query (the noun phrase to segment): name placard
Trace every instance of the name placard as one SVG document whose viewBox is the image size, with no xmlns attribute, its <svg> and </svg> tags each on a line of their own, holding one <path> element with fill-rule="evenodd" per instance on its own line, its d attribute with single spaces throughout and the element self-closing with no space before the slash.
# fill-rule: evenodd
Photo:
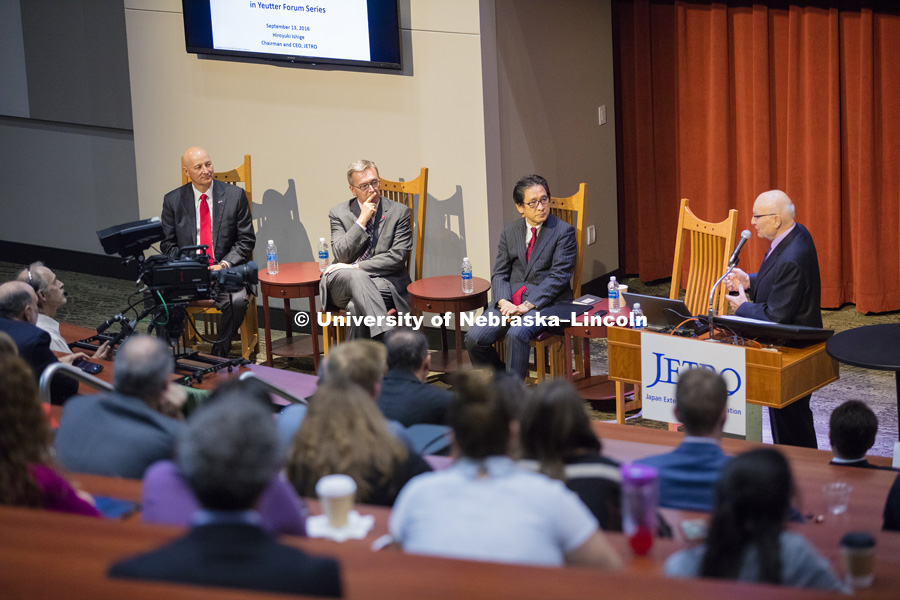
<svg viewBox="0 0 900 600">
<path fill-rule="evenodd" d="M 728 392 L 727 415 L 724 427 L 724 432 L 746 436 L 746 356 L 744 348 L 735 346 L 643 332 L 641 338 L 643 414 L 644 418 L 677 424 L 674 412 L 676 387 L 680 373 L 692 368 L 704 368 L 712 370 L 724 377 Z"/>
</svg>

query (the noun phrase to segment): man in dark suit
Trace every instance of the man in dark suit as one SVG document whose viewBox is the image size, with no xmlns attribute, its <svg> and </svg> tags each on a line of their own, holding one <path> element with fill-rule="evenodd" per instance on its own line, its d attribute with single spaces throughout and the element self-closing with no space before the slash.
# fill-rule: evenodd
<svg viewBox="0 0 900 600">
<path fill-rule="evenodd" d="M 773 190 L 759 194 L 754 204 L 752 221 L 760 237 L 771 241 L 759 271 L 750 275 L 736 268 L 727 280 L 728 290 L 738 292 L 738 296 L 727 296 L 733 310 L 739 316 L 785 324 L 822 327 L 820 306 L 821 292 L 819 268 L 815 246 L 808 230 L 794 220 L 795 209 L 791 200 L 783 191 Z M 806 396 L 782 409 L 769 409 L 774 443 L 817 448 L 817 442 L 812 414 L 809 404 L 811 396 Z"/>
<path fill-rule="evenodd" d="M 420 424 L 445 425 L 447 409 L 452 399 L 452 392 L 426 383 L 431 364 L 426 337 L 420 331 L 395 330 L 386 334 L 385 341 L 387 356 L 388 371 L 383 380 L 378 405 L 384 415 L 389 419 L 398 421 L 405 427 Z"/>
<path fill-rule="evenodd" d="M 142 478 L 146 469 L 155 461 L 172 458 L 175 439 L 182 428 L 181 409 L 187 397 L 181 387 L 170 382 L 175 365 L 171 350 L 158 338 L 140 335 L 130 338 L 117 350 L 114 361 L 114 392 L 80 396 L 72 399 L 66 404 L 55 440 L 58 460 L 69 470 L 111 476 L 138 479 Z"/>
<path fill-rule="evenodd" d="M 38 381 L 46 367 L 59 361 L 50 349 L 51 340 L 50 335 L 36 326 L 39 312 L 37 296 L 33 288 L 25 282 L 12 281 L 0 285 L 0 330 L 8 334 L 16 344 L 19 354 L 32 368 Z M 51 403 L 59 405 L 78 392 L 78 381 L 63 375 L 57 375 L 51 384 Z M 88 358 L 82 351 L 63 356 L 61 361 L 70 364 L 81 358 Z"/>
<path fill-rule="evenodd" d="M 858 400 L 848 400 L 833 410 L 830 417 L 829 438 L 834 456 L 830 464 L 834 465 L 876 469 L 894 470 L 889 467 L 870 464 L 866 458 L 866 454 L 875 443 L 878 427 L 878 421 L 877 417 L 867 404 Z"/>
<path fill-rule="evenodd" d="M 659 473 L 660 504 L 666 507 L 687 510 L 711 511 L 714 505 L 716 485 L 721 471 L 730 459 L 720 448 L 723 427 L 726 417 L 727 391 L 724 379 L 712 371 L 702 368 L 694 368 L 680 374 L 676 389 L 675 415 L 684 426 L 685 436 L 681 444 L 669 453 L 644 458 L 635 462 L 657 468 Z"/>
<path fill-rule="evenodd" d="M 210 157 L 204 149 L 192 146 L 182 157 L 183 170 L 191 181 L 165 195 L 161 218 L 165 238 L 161 243 L 161 251 L 171 256 L 180 255 L 180 248 L 204 244 L 209 246 L 210 270 L 214 271 L 239 265 L 251 260 L 256 238 L 253 229 L 249 203 L 243 188 L 214 180 L 214 170 Z M 211 350 L 216 356 L 225 356 L 230 349 L 231 339 L 245 316 L 248 303 L 246 290 L 221 296 L 216 305 L 223 314 L 220 338 Z"/>
<path fill-rule="evenodd" d="M 355 315 L 377 317 L 376 325 L 371 327 L 351 327 L 349 337 L 371 336 L 376 339 L 390 329 L 383 319 L 391 308 L 404 313 L 409 313 L 406 289 L 410 282 L 408 260 L 412 247 L 410 212 L 408 207 L 380 196 L 380 176 L 376 165 L 372 161 L 358 160 L 350 164 L 346 176 L 353 198 L 334 207 L 329 214 L 334 262 L 322 275 L 320 289 L 324 306 L 349 307 L 348 311 Z"/>
<path fill-rule="evenodd" d="M 270 412 L 256 401 L 245 397 L 238 390 L 198 409 L 179 438 L 177 458 L 178 469 L 194 493 L 202 509 L 193 515 L 194 526 L 187 535 L 155 551 L 117 563 L 109 571 L 110 576 L 203 585 L 230 587 L 275 592 L 340 597 L 342 591 L 338 564 L 334 559 L 310 556 L 300 550 L 277 543 L 261 526 L 261 518 L 255 508 L 263 491 L 280 468 L 282 450 Z"/>
<path fill-rule="evenodd" d="M 473 364 L 491 366 L 500 371 L 504 366 L 492 344 L 506 336 L 506 371 L 523 379 L 527 374 L 531 338 L 547 328 L 544 324 L 533 318 L 537 312 L 543 317 L 569 317 L 570 308 L 556 305 L 573 300 L 573 294 L 570 281 L 576 264 L 576 234 L 573 227 L 552 215 L 549 208 L 550 192 L 546 179 L 538 175 L 528 175 L 517 182 L 513 192 L 516 208 L 524 218 L 505 225 L 502 233 L 491 279 L 494 304 L 484 315 L 488 320 L 499 320 L 499 325 L 475 325 L 467 334 L 466 345 Z M 521 324 L 515 324 L 515 317 L 524 317 Z"/>
</svg>

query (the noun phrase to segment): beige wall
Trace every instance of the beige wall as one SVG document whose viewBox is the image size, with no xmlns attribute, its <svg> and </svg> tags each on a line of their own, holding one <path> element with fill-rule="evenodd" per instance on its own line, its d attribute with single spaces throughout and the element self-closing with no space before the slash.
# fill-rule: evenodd
<svg viewBox="0 0 900 600">
<path fill-rule="evenodd" d="M 499 139 L 495 153 L 489 153 L 489 163 L 497 168 L 501 182 L 504 218 L 508 220 L 519 217 L 511 198 L 514 184 L 523 175 L 536 172 L 546 177 L 554 196 L 562 197 L 575 194 L 581 181 L 588 187 L 585 225 L 596 226 L 597 243 L 585 248 L 582 282 L 586 282 L 618 269 L 617 209 L 613 59 L 610 0 L 492 0 L 495 6 L 496 32 L 496 57 Z M 607 125 L 600 126 L 598 120 L 599 105 L 607 105 Z"/>
<path fill-rule="evenodd" d="M 186 146 L 204 145 L 220 171 L 238 164 L 245 152 L 253 158 L 254 217 L 259 235 L 255 260 L 264 259 L 265 238 L 275 238 L 281 262 L 311 260 L 318 238 L 329 235 L 327 212 L 335 204 L 350 197 L 345 177 L 346 165 L 356 157 L 376 160 L 385 178 L 414 178 L 421 165 L 430 167 L 424 275 L 457 274 L 463 255 L 471 256 L 477 276 L 489 277 L 490 255 L 486 202 L 485 149 L 478 0 L 410 0 L 401 2 L 405 69 L 403 74 L 275 65 L 199 58 L 185 52 L 181 5 L 179 0 L 125 0 L 140 215 L 144 218 L 159 214 L 163 195 L 180 184 L 179 159 Z"/>
</svg>

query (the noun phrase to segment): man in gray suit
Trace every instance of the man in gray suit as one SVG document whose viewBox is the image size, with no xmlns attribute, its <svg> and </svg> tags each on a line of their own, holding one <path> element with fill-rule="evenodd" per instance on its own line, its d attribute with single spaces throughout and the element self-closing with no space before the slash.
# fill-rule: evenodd
<svg viewBox="0 0 900 600">
<path fill-rule="evenodd" d="M 346 308 L 352 315 L 377 317 L 376 325 L 368 328 L 370 337 L 379 338 L 390 329 L 384 321 L 389 309 L 394 308 L 399 312 L 409 312 L 406 289 L 410 282 L 407 264 L 412 245 L 410 214 L 408 207 L 380 196 L 380 179 L 377 167 L 372 161 L 359 160 L 350 164 L 346 175 L 353 198 L 334 207 L 329 214 L 334 262 L 322 275 L 320 289 L 324 306 Z M 365 327 L 351 327 L 349 338 L 365 336 Z"/>
<path fill-rule="evenodd" d="M 182 247 L 205 244 L 209 246 L 210 270 L 214 271 L 246 263 L 251 259 L 256 240 L 247 196 L 242 188 L 214 180 L 214 169 L 208 153 L 203 148 L 191 147 L 182 156 L 182 166 L 190 182 L 165 195 L 161 218 L 165 238 L 161 243 L 161 252 L 176 257 Z M 213 345 L 212 353 L 218 356 L 226 356 L 231 346 L 231 339 L 244 318 L 248 304 L 246 289 L 220 297 L 215 306 L 223 313 L 220 341 Z"/>
<path fill-rule="evenodd" d="M 466 345 L 473 364 L 491 366 L 498 370 L 505 368 L 492 344 L 505 336 L 507 348 L 506 372 L 524 378 L 527 374 L 530 339 L 547 327 L 534 317 L 537 312 L 543 317 L 557 316 L 561 319 L 569 316 L 570 306 L 558 306 L 574 299 L 570 281 L 576 264 L 576 233 L 572 226 L 552 215 L 549 208 L 550 192 L 546 179 L 538 175 L 527 175 L 517 182 L 512 195 L 517 209 L 524 217 L 506 225 L 501 235 L 497 256 L 491 277 L 492 293 L 495 303 L 484 315 L 489 320 L 497 320 L 501 325 L 475 325 L 467 334 Z M 514 324 L 514 317 L 522 317 L 523 324 Z"/>
</svg>

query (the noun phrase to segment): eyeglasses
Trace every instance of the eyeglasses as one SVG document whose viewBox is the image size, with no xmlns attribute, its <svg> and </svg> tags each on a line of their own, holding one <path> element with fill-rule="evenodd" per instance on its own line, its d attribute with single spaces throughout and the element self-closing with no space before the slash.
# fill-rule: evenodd
<svg viewBox="0 0 900 600">
<path fill-rule="evenodd" d="M 527 206 L 533 210 L 539 204 L 542 206 L 548 206 L 551 200 L 546 196 L 542 197 L 525 204 Z"/>
<path fill-rule="evenodd" d="M 756 220 L 769 216 L 777 216 L 777 214 L 775 213 L 771 213 L 767 214 L 759 215 L 754 214 L 752 215 L 751 220 Z"/>
<path fill-rule="evenodd" d="M 361 191 L 365 191 L 369 189 L 378 189 L 380 186 L 380 180 L 376 179 L 377 180 L 370 181 L 357 186 L 351 186 L 358 189 Z"/>
</svg>

